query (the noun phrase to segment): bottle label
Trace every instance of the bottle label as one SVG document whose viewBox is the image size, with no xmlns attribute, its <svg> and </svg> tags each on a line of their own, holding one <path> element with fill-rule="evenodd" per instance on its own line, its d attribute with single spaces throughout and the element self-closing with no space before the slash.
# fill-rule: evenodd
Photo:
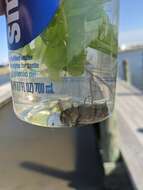
<svg viewBox="0 0 143 190">
<path fill-rule="evenodd" d="M 6 0 L 6 5 L 7 21 L 8 27 L 7 31 L 8 37 L 8 46 L 10 50 L 15 50 L 23 47 L 29 43 L 34 39 L 49 25 L 53 18 L 60 4 L 60 0 L 10 0 Z"/>
</svg>

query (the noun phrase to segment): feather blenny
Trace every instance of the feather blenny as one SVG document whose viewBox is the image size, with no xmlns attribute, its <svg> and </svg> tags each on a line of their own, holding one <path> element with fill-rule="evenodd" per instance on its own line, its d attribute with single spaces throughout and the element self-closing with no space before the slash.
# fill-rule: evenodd
<svg viewBox="0 0 143 190">
<path fill-rule="evenodd" d="M 89 124 L 89 120 L 91 124 L 92 123 L 95 123 L 105 118 L 109 115 L 109 111 L 106 103 L 101 104 L 87 105 L 84 104 L 77 107 L 72 107 L 65 110 L 61 112 L 60 118 L 61 122 L 67 125 L 73 126 L 77 126 L 79 124 Z"/>
</svg>

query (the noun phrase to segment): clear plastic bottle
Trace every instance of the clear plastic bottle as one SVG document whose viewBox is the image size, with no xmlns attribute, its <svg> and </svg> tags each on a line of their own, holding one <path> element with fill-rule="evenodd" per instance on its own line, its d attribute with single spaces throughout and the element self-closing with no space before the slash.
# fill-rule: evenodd
<svg viewBox="0 0 143 190">
<path fill-rule="evenodd" d="M 11 81 L 14 109 L 17 116 L 24 121 L 40 126 L 49 127 L 69 127 L 99 122 L 109 117 L 113 111 L 114 103 L 116 80 L 117 64 L 116 64 L 118 45 L 118 9 L 119 7 L 118 0 L 73 0 L 44 0 L 41 5 L 39 0 L 19 1 L 17 0 L 7 1 L 8 42 L 9 46 L 9 55 L 11 71 Z"/>
</svg>

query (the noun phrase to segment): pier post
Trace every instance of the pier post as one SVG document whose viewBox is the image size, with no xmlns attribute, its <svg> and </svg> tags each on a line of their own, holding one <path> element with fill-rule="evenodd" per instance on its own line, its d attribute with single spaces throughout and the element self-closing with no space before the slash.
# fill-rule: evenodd
<svg viewBox="0 0 143 190">
<path fill-rule="evenodd" d="M 116 120 L 116 113 L 114 110 L 112 117 L 100 123 L 100 134 L 101 142 L 100 140 L 101 145 L 103 160 L 105 162 L 116 162 L 119 158 L 120 156 L 119 143 L 118 139 L 119 141 L 118 134 L 119 136 Z"/>
<path fill-rule="evenodd" d="M 123 60 L 122 64 L 123 72 L 123 80 L 124 80 L 130 84 L 131 82 L 131 80 L 129 68 L 128 60 Z"/>
</svg>

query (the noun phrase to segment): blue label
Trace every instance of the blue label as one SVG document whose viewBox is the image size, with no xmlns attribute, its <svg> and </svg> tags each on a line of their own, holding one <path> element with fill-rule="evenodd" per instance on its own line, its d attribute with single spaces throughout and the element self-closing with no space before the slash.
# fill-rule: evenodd
<svg viewBox="0 0 143 190">
<path fill-rule="evenodd" d="M 12 0 L 10 1 L 6 0 L 7 8 L 6 7 L 7 16 L 8 30 L 7 28 L 8 36 L 8 41 L 9 49 L 14 50 L 18 49 L 26 45 L 32 41 L 35 38 L 49 25 L 53 18 L 60 4 L 60 0 Z"/>
</svg>

